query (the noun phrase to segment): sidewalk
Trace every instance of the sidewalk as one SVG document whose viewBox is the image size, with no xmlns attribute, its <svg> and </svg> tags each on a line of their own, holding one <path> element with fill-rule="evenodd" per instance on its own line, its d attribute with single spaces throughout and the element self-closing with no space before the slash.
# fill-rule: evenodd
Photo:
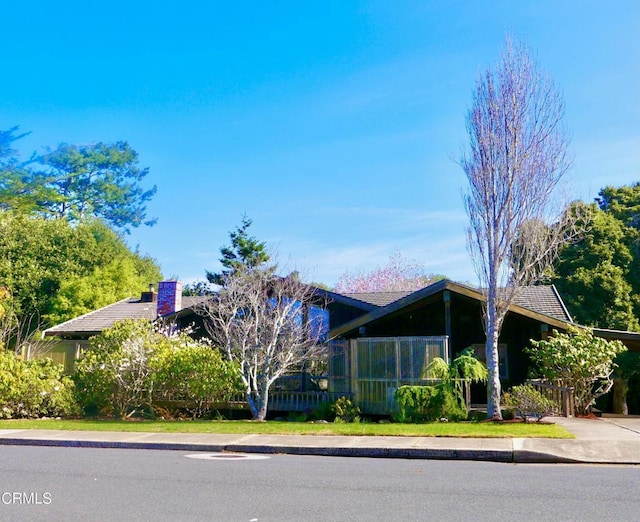
<svg viewBox="0 0 640 522">
<path fill-rule="evenodd" d="M 217 452 L 278 453 L 309 455 L 434 459 L 452 459 L 526 463 L 581 463 L 640 464 L 640 418 L 611 418 L 593 419 L 553 418 L 557 423 L 576 435 L 576 439 L 503 439 L 412 437 L 340 436 L 246 435 L 70 431 L 47 430 L 0 430 L 0 445 L 26 445 L 76 447 L 119 448 Z"/>
</svg>

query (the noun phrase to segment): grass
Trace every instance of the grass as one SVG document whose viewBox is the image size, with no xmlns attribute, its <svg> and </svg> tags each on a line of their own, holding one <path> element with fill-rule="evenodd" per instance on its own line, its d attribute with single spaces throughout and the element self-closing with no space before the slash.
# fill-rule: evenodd
<svg viewBox="0 0 640 522">
<path fill-rule="evenodd" d="M 0 429 L 48 429 L 82 431 L 104 431 L 170 433 L 239 434 L 325 435 L 373 436 L 467 437 L 490 438 L 575 438 L 572 434 L 556 424 L 473 422 L 425 423 L 427 424 L 369 423 L 346 424 L 334 423 L 321 424 L 317 423 L 273 421 L 264 422 L 238 421 L 180 421 L 138 420 L 134 421 L 85 419 L 73 420 L 33 419 L 19 420 L 0 420 Z"/>
</svg>

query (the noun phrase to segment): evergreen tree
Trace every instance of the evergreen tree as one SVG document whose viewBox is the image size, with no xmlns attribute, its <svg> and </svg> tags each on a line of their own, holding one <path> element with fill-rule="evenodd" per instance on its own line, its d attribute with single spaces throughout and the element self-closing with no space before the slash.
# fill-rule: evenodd
<svg viewBox="0 0 640 522">
<path fill-rule="evenodd" d="M 225 277 L 236 272 L 240 267 L 254 269 L 262 266 L 268 262 L 270 257 L 266 250 L 266 244 L 249 235 L 248 230 L 252 223 L 252 221 L 244 215 L 241 225 L 235 228 L 236 230 L 228 233 L 232 244 L 228 246 L 224 246 L 220 249 L 221 255 L 220 262 L 224 268 L 220 273 L 206 272 L 207 279 L 210 283 L 218 285 L 223 285 Z"/>
</svg>

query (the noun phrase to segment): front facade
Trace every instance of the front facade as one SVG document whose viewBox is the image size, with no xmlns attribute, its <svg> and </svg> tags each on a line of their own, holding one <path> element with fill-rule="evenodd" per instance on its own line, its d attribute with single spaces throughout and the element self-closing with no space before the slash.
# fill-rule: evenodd
<svg viewBox="0 0 640 522">
<path fill-rule="evenodd" d="M 414 292 L 377 292 L 353 294 L 343 294 L 317 289 L 318 305 L 326 307 L 328 320 L 329 358 L 329 392 L 344 394 L 352 397 L 365 414 L 390 414 L 395 390 L 400 385 L 426 383 L 422 377 L 424 369 L 435 356 L 450 361 L 468 347 L 473 347 L 478 358 L 484 361 L 483 294 L 476 289 L 447 280 L 442 280 Z M 64 364 L 67 372 L 72 372 L 74 362 L 89 345 L 89 338 L 123 319 L 168 320 L 179 328 L 190 326 L 196 336 L 205 335 L 202 319 L 196 312 L 197 305 L 209 297 L 193 297 L 181 296 L 180 282 L 166 281 L 160 284 L 158 292 L 143 292 L 140 298 L 126 299 L 45 330 L 44 337 L 56 340 L 27 349 L 26 357 L 51 357 L 56 362 Z M 524 287 L 507 313 L 499 340 L 500 377 L 504 387 L 520 384 L 529 377 L 530 361 L 524 350 L 531 339 L 540 340 L 551 334 L 553 330 L 564 331 L 574 324 L 554 286 Z M 640 351 L 640 333 L 594 329 L 594 334 L 607 339 L 620 339 L 631 350 Z M 472 401 L 484 403 L 486 396 L 484 387 L 477 386 L 472 389 Z"/>
<path fill-rule="evenodd" d="M 332 351 L 329 380 L 331 391 L 349 393 L 365 413 L 390 414 L 393 407 L 393 394 L 399 385 L 425 383 L 422 374 L 425 366 L 436 356 L 449 362 L 467 347 L 473 347 L 478 358 L 484 360 L 485 336 L 483 326 L 482 293 L 472 288 L 445 279 L 415 292 L 387 292 L 364 294 L 331 295 L 332 301 L 329 305 L 331 326 Z M 506 316 L 499 341 L 500 374 L 504 387 L 522 383 L 528 376 L 530 362 L 523 350 L 532 338 L 538 340 L 550 334 L 553 329 L 564 331 L 573 321 L 553 286 L 537 286 L 523 289 Z M 485 393 L 483 386 L 472 389 L 472 401 L 484 403 Z"/>
</svg>

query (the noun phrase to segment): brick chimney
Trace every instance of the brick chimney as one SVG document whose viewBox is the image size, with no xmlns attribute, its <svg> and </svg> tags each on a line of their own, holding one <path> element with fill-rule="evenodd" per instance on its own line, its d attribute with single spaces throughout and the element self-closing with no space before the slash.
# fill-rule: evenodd
<svg viewBox="0 0 640 522">
<path fill-rule="evenodd" d="M 160 316 L 171 314 L 182 309 L 182 283 L 178 281 L 170 280 L 160 282 L 158 286 L 157 309 L 157 315 Z"/>
</svg>

